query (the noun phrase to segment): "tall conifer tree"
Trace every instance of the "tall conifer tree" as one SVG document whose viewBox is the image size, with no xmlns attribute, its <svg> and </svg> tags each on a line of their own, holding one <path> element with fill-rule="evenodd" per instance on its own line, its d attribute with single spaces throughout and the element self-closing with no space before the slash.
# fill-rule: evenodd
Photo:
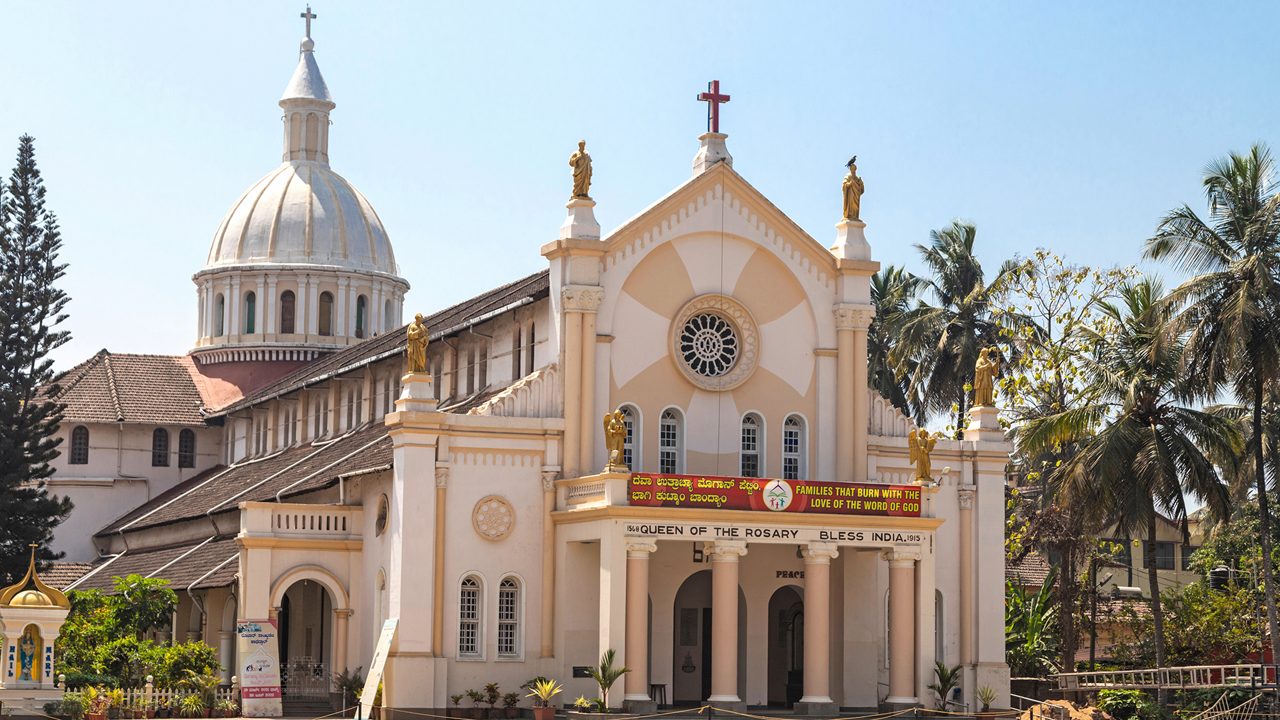
<svg viewBox="0 0 1280 720">
<path fill-rule="evenodd" d="M 45 188 L 35 159 L 33 138 L 25 135 L 19 141 L 18 158 L 6 187 L 0 187 L 0 519 L 0 583 L 14 583 L 26 569 L 29 543 L 41 544 L 41 560 L 58 557 L 46 548 L 55 526 L 64 520 L 71 508 L 70 500 L 50 495 L 45 482 L 54 472 L 49 462 L 57 456 L 60 439 L 56 436 L 64 407 L 57 402 L 52 360 L 47 356 L 69 339 L 69 332 L 57 329 L 67 316 L 63 313 L 68 297 L 57 285 L 67 266 L 57 261 L 62 241 L 55 216 L 45 208 Z"/>
</svg>

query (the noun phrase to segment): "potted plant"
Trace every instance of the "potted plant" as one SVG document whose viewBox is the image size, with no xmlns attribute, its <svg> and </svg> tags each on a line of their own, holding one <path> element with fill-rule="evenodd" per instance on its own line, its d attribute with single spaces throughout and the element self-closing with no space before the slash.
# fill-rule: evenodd
<svg viewBox="0 0 1280 720">
<path fill-rule="evenodd" d="M 613 684 L 626 673 L 630 672 L 630 669 L 624 666 L 614 667 L 615 651 L 611 647 L 602 654 L 599 665 L 588 669 L 590 677 L 597 682 L 600 692 L 599 696 L 601 712 L 608 712 L 609 706 L 609 691 Z"/>
<path fill-rule="evenodd" d="M 85 706 L 85 712 L 86 720 L 106 720 L 111 701 L 102 688 L 94 686 L 88 686 L 85 691 L 85 695 L 87 702 Z"/>
<path fill-rule="evenodd" d="M 486 716 L 491 719 L 497 717 L 496 706 L 501 699 L 502 695 L 498 683 L 492 682 L 486 684 L 483 689 L 484 700 L 489 706 L 489 710 Z"/>
<path fill-rule="evenodd" d="M 124 691 L 119 687 L 103 692 L 103 696 L 107 698 L 108 703 L 107 710 L 107 716 L 109 720 L 119 720 L 127 711 Z"/>
<path fill-rule="evenodd" d="M 168 698 L 157 699 L 154 705 L 154 713 L 156 718 L 169 718 L 171 715 L 170 702 Z"/>
<path fill-rule="evenodd" d="M 364 679 L 361 673 L 362 666 L 353 671 L 345 669 L 340 673 L 335 674 L 335 684 L 342 695 L 342 708 L 348 707 L 348 699 L 352 699 L 353 703 L 358 702 L 359 696 L 364 684 Z"/>
<path fill-rule="evenodd" d="M 502 699 L 506 718 L 517 718 L 520 714 L 519 708 L 517 707 L 520 700 L 520 694 L 516 691 L 503 694 Z"/>
<path fill-rule="evenodd" d="M 236 717 L 239 709 L 237 703 L 231 699 L 218 700 L 217 708 L 221 713 L 222 717 L 231 718 Z"/>
<path fill-rule="evenodd" d="M 472 703 L 471 714 L 471 718 L 482 718 L 482 712 L 480 705 L 484 700 L 484 696 L 480 691 L 473 689 L 469 689 L 465 691 L 466 698 Z"/>
<path fill-rule="evenodd" d="M 936 709 L 945 711 L 947 703 L 953 689 L 958 688 L 961 677 L 961 666 L 948 667 L 943 661 L 935 661 L 934 673 L 935 677 L 935 682 L 928 685 L 928 689 L 933 691 L 937 697 L 937 704 Z"/>
<path fill-rule="evenodd" d="M 976 693 L 976 697 L 981 704 L 981 708 L 980 712 L 990 712 L 990 705 L 995 700 L 996 694 L 995 689 L 989 686 L 984 685 L 977 688 Z"/>
<path fill-rule="evenodd" d="M 554 720 L 556 710 L 550 704 L 553 697 L 561 692 L 563 687 L 553 679 L 535 678 L 531 683 L 529 697 L 534 699 L 533 708 L 534 720 Z"/>
<path fill-rule="evenodd" d="M 450 700 L 454 708 L 448 713 L 452 717 L 463 717 L 462 712 L 459 707 L 460 703 L 464 696 L 463 694 L 450 695 Z"/>
<path fill-rule="evenodd" d="M 190 718 L 205 717 L 208 707 L 199 693 L 189 693 L 181 698 L 179 702 L 180 713 L 182 717 Z"/>
<path fill-rule="evenodd" d="M 87 708 L 87 699 L 84 693 L 74 692 L 65 692 L 62 698 L 58 703 L 58 709 L 56 714 L 69 720 L 82 720 Z"/>
</svg>

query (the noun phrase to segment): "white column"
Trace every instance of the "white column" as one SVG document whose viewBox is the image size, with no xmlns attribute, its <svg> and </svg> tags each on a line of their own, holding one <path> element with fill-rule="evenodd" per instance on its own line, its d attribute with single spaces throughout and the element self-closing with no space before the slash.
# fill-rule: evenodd
<svg viewBox="0 0 1280 720">
<path fill-rule="evenodd" d="M 242 303 L 241 292 L 241 278 L 237 275 L 231 279 L 227 302 L 230 318 L 230 326 L 227 330 L 227 336 L 234 340 L 238 339 L 242 332 L 241 317 L 241 307 Z"/>
<path fill-rule="evenodd" d="M 960 601 L 960 663 L 966 667 L 974 663 L 973 639 L 974 589 L 973 577 L 975 570 L 973 559 L 973 515 L 975 488 L 971 485 L 958 487 L 959 513 L 959 543 L 960 567 L 959 571 Z"/>
<path fill-rule="evenodd" d="M 737 693 L 739 561 L 748 551 L 745 541 L 716 541 L 707 547 L 712 562 L 712 645 L 711 694 L 706 700 L 712 703 L 737 704 L 742 702 Z"/>
<path fill-rule="evenodd" d="M 382 314 L 382 307 L 383 283 L 379 282 L 375 282 L 372 286 L 370 298 L 370 306 L 367 313 L 368 317 L 366 320 L 369 329 L 368 336 L 380 334 L 384 331 Z"/>
<path fill-rule="evenodd" d="M 804 583 L 804 670 L 802 703 L 814 705 L 831 705 L 823 709 L 832 713 L 835 709 L 829 690 L 831 657 L 830 652 L 830 563 L 838 554 L 836 544 L 826 542 L 811 542 L 803 549 L 805 578 Z"/>
<path fill-rule="evenodd" d="M 656 543 L 650 540 L 628 540 L 626 547 L 627 554 L 626 581 L 626 649 L 625 665 L 632 670 L 624 676 L 625 684 L 624 702 L 650 703 L 651 699 L 648 693 L 649 669 L 648 643 L 649 635 L 648 609 L 650 560 L 651 554 L 657 550 Z"/>
<path fill-rule="evenodd" d="M 335 297 L 334 319 L 333 336 L 345 338 L 354 334 L 352 325 L 348 321 L 348 312 L 353 310 L 354 303 L 348 304 L 349 286 L 349 279 L 345 277 L 339 277 L 337 281 L 337 291 Z"/>
<path fill-rule="evenodd" d="M 885 701 L 892 705 L 915 705 L 918 701 L 915 690 L 917 592 L 915 579 L 916 565 L 921 556 L 918 550 L 890 549 L 883 553 L 889 565 L 889 694 Z"/>
<path fill-rule="evenodd" d="M 229 683 L 232 674 L 231 669 L 234 664 L 235 633 L 230 631 L 220 631 L 218 634 L 219 646 L 219 664 L 221 665 L 220 676 L 223 683 Z"/>
<path fill-rule="evenodd" d="M 306 338 L 308 341 L 318 333 L 318 299 L 319 293 L 318 280 L 306 275 L 304 280 L 306 288 L 305 314 L 306 316 L 306 332 L 310 337 Z"/>
<path fill-rule="evenodd" d="M 275 275 L 267 277 L 266 288 L 266 297 L 259 297 L 259 303 L 263 309 L 264 325 L 261 330 L 268 338 L 273 339 L 277 332 L 279 299 L 277 289 L 277 279 Z M 295 314 L 296 312 L 296 300 L 295 302 Z"/>
</svg>

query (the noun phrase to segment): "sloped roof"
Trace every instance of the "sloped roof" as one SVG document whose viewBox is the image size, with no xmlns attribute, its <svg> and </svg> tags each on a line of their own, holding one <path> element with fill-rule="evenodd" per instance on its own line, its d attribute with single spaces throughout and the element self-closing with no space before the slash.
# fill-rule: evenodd
<svg viewBox="0 0 1280 720">
<path fill-rule="evenodd" d="M 132 511 L 98 533 L 103 534 L 162 525 L 233 509 L 242 501 L 272 501 L 278 493 L 285 498 L 335 485 L 340 476 L 356 472 L 392 467 L 392 444 L 385 427 L 380 422 L 367 425 L 334 440 L 295 446 L 275 454 L 226 466 L 215 467 L 179 484 Z"/>
<path fill-rule="evenodd" d="M 105 349 L 63 374 L 48 387 L 56 390 L 55 398 L 67 406 L 63 416 L 66 422 L 173 424 L 178 425 L 203 425 L 205 419 L 200 409 L 206 404 L 194 378 L 194 364 L 189 357 L 112 353 Z"/>
<path fill-rule="evenodd" d="M 225 415 L 277 396 L 283 395 L 402 352 L 406 344 L 406 335 L 403 327 L 372 338 L 364 342 L 325 356 L 248 395 L 242 400 L 220 410 L 216 415 Z M 434 340 L 458 331 L 467 325 L 510 306 L 547 297 L 549 293 L 549 270 L 543 270 L 526 277 L 491 290 L 426 317 L 424 321 L 430 331 L 429 339 Z"/>
<path fill-rule="evenodd" d="M 47 584 L 60 590 L 66 589 L 72 583 L 90 571 L 93 567 L 93 563 L 70 562 L 56 561 L 49 564 L 47 568 L 41 572 L 41 577 Z"/>
<path fill-rule="evenodd" d="M 1012 560 L 1006 561 L 1005 576 L 1007 580 L 1012 581 L 1017 585 L 1024 587 L 1038 587 L 1044 584 L 1052 568 L 1045 557 L 1036 552 L 1029 552 L 1019 560 Z"/>
<path fill-rule="evenodd" d="M 114 578 L 133 574 L 169 580 L 173 589 L 222 587 L 232 583 L 239 569 L 238 561 L 239 550 L 234 537 L 214 537 L 202 541 L 166 547 L 126 552 L 106 559 L 96 565 L 91 573 L 84 576 L 69 589 L 78 590 L 112 590 Z"/>
</svg>

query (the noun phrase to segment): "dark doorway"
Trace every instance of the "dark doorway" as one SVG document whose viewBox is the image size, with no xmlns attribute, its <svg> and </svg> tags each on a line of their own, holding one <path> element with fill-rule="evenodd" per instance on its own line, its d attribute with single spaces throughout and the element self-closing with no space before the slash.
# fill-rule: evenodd
<svg viewBox="0 0 1280 720">
<path fill-rule="evenodd" d="M 786 586 L 778 589 L 771 597 L 768 605 L 769 629 L 768 652 L 768 702 L 770 706 L 791 708 L 803 696 L 804 630 L 804 618 L 802 592 L 800 588 Z"/>
</svg>

